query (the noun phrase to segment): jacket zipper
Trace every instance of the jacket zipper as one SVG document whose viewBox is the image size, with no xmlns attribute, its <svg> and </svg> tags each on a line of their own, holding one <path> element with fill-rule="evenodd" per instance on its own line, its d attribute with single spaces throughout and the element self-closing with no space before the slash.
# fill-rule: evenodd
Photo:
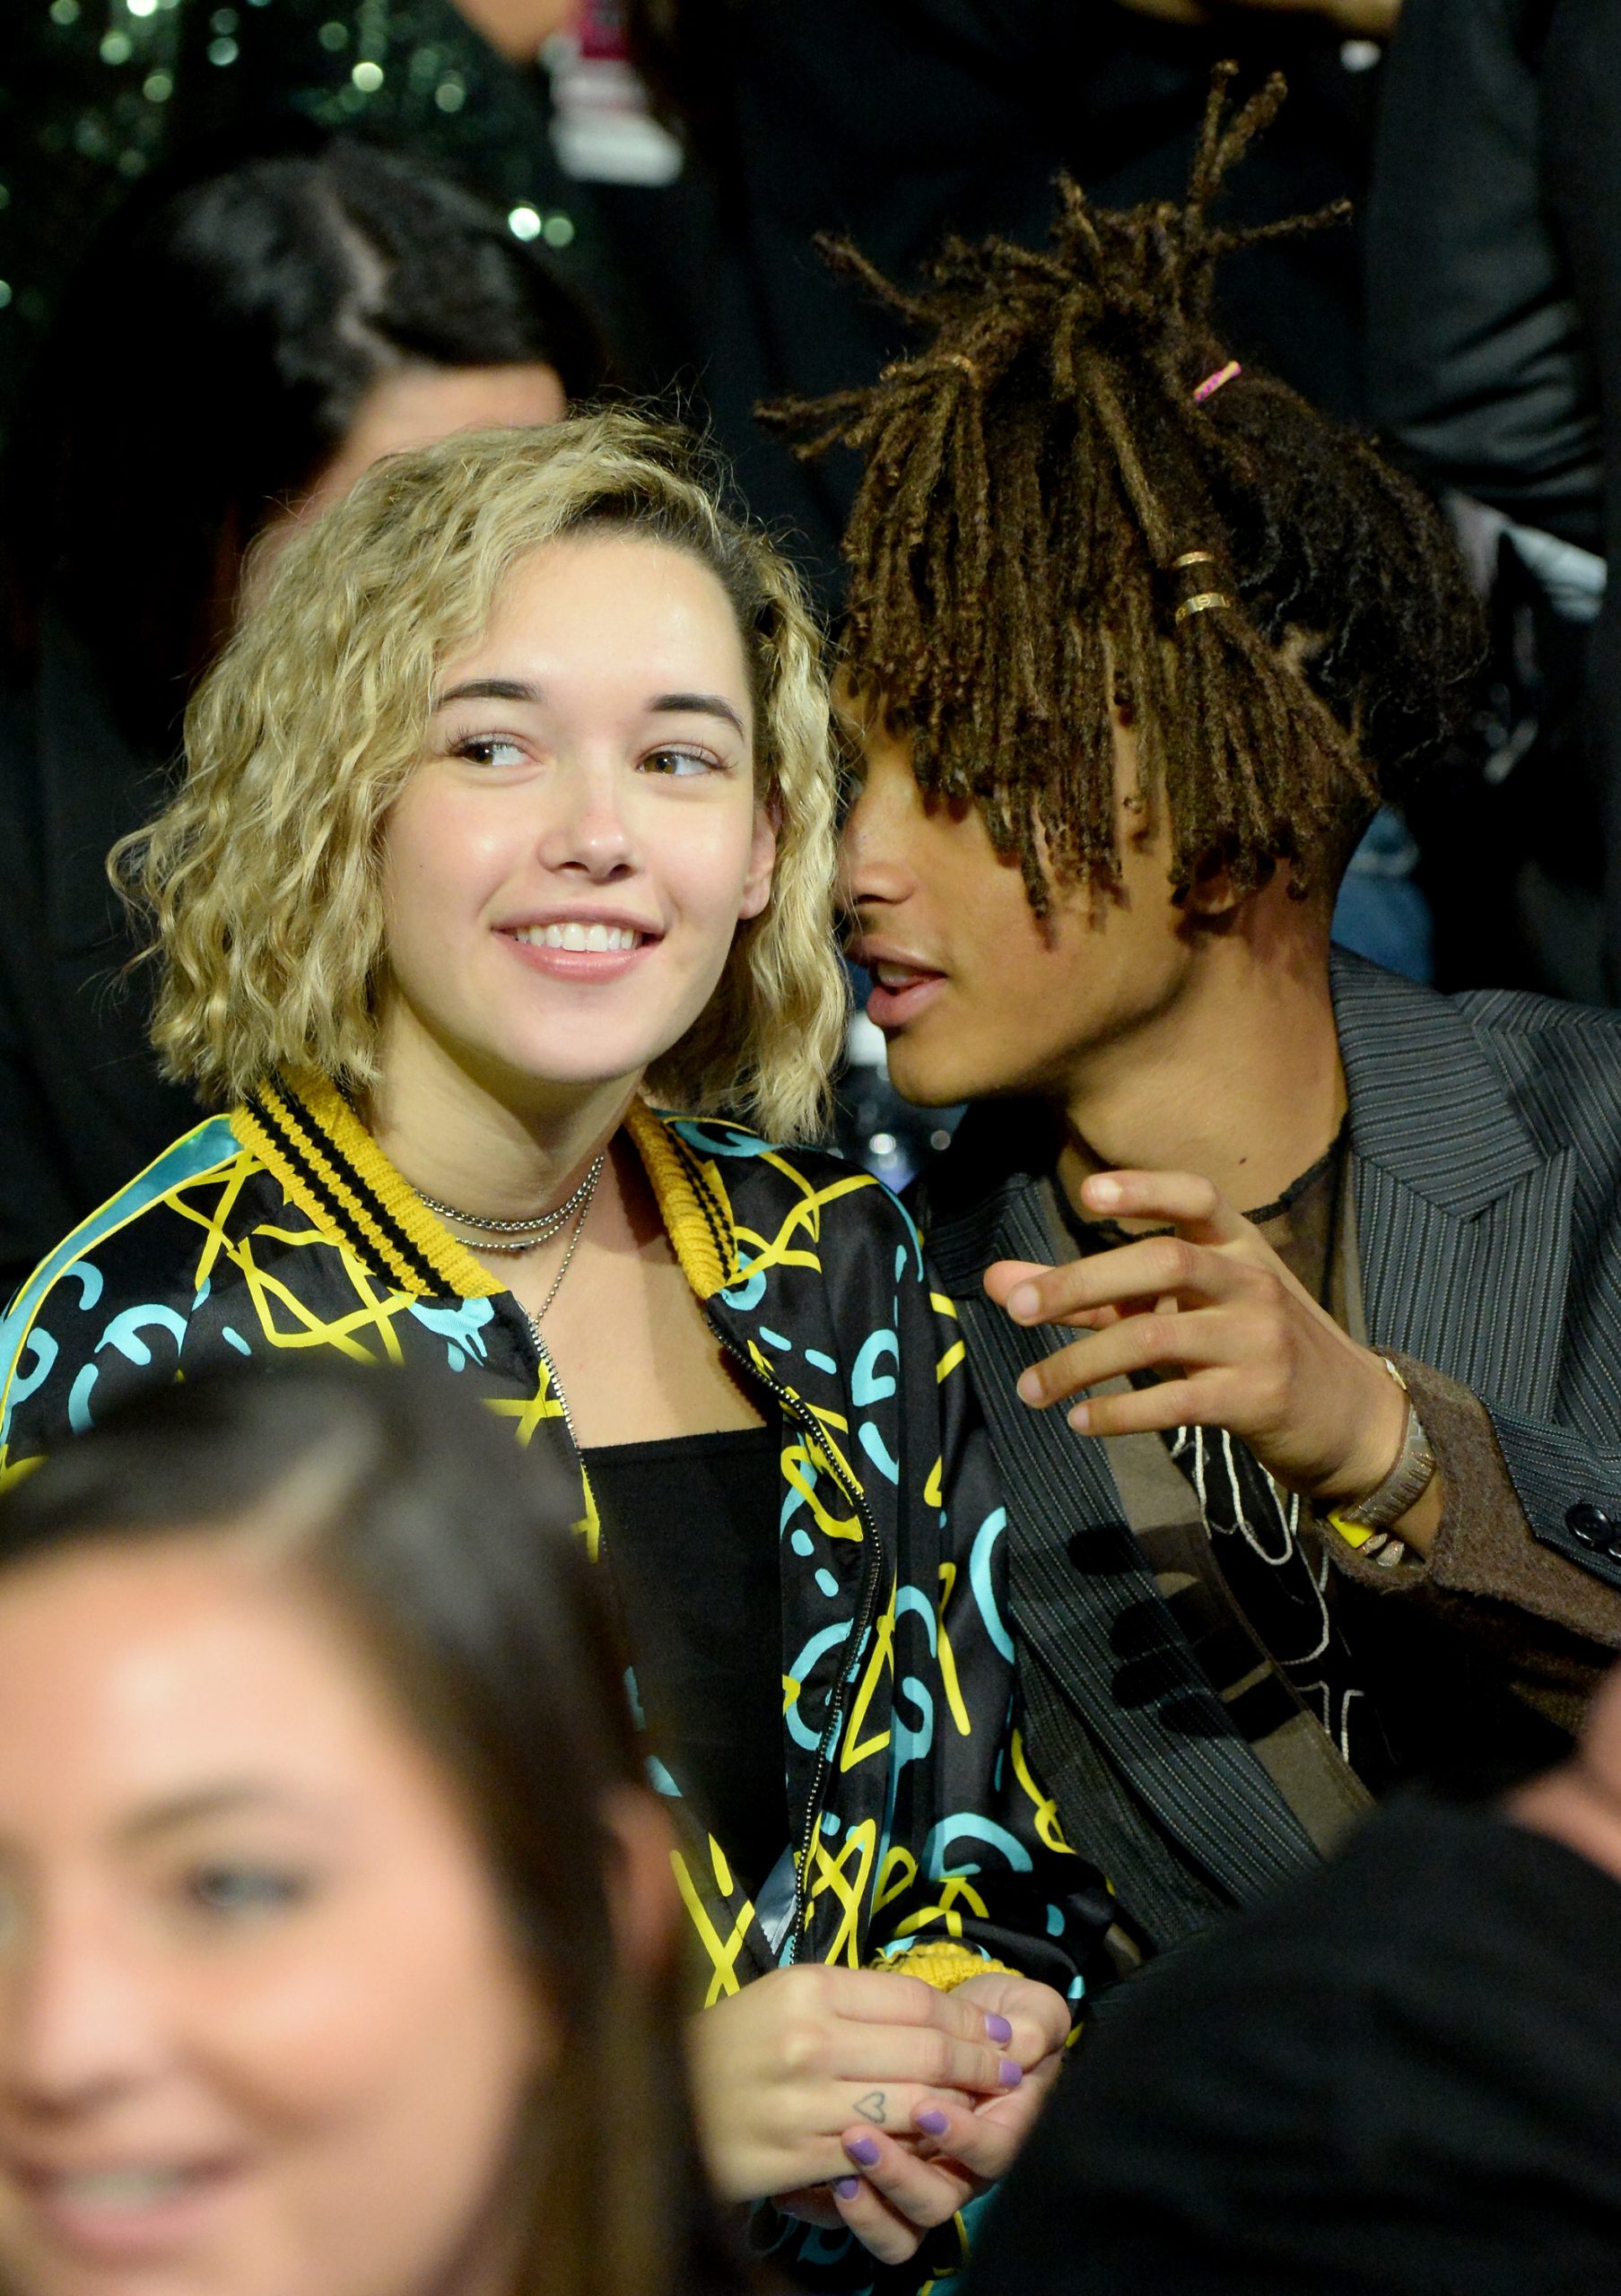
<svg viewBox="0 0 1621 2296">
<path fill-rule="evenodd" d="M 537 1319 L 526 1314 L 526 1321 L 538 1356 L 548 1375 L 551 1391 L 559 1404 L 565 1428 L 578 1459 L 583 1461 L 581 1450 L 566 1396 L 562 1387 L 555 1366 L 541 1334 Z"/>
<path fill-rule="evenodd" d="M 808 1882 L 810 1852 L 824 1810 L 824 1795 L 831 1765 L 831 1746 L 843 1712 L 850 1680 L 850 1653 L 858 1649 L 868 1629 L 881 1576 L 882 1550 L 876 1528 L 862 1495 L 846 1483 L 829 1462 L 827 1474 L 861 1520 L 868 1555 L 858 1611 L 843 1644 L 834 1700 L 818 1746 L 805 1827 L 797 1862 L 795 1924 L 788 1944 L 787 1961 L 791 1965 L 808 1923 Z M 815 1442 L 820 1434 L 808 1410 L 771 1375 L 761 1370 L 704 1307 L 705 1318 L 722 1346 L 754 1380 L 767 1387 L 788 1417 Z M 530 1335 L 558 1403 L 568 1436 L 579 1460 L 583 1457 L 566 1396 L 536 1318 L 526 1316 Z"/>
</svg>

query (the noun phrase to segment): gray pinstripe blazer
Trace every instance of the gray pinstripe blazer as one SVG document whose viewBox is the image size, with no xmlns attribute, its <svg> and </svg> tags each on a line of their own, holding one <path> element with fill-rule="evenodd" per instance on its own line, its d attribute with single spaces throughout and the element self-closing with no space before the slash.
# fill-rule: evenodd
<svg viewBox="0 0 1621 2296">
<path fill-rule="evenodd" d="M 1512 992 L 1447 998 L 1336 951 L 1332 989 L 1349 1094 L 1353 1191 L 1367 1328 L 1373 1344 L 1428 1362 L 1485 1402 L 1535 1536 L 1573 1563 L 1621 1587 L 1621 1018 Z M 1028 1412 L 1013 1394 L 1019 1370 L 1062 1337 L 1018 1328 L 984 1299 L 980 1277 L 994 1258 L 1050 1257 L 1037 1179 L 1051 1164 L 1045 1127 L 1001 1103 L 971 1113 L 918 1206 L 937 1273 L 962 1315 L 976 1388 L 993 1435 L 1009 1503 L 1011 1582 L 1033 1749 L 1080 1847 L 1108 1867 L 1126 1903 L 1163 1944 L 1202 1924 L 1216 1909 L 1248 1902 L 1315 1853 L 1278 1790 L 1229 1722 L 1140 1558 L 1101 1443 L 1076 1438 L 1059 1413 Z"/>
</svg>

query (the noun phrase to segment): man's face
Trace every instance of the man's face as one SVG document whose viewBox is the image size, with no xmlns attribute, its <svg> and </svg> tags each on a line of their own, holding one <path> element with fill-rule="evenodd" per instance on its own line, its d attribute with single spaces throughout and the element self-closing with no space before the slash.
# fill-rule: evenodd
<svg viewBox="0 0 1621 2296">
<path fill-rule="evenodd" d="M 1095 899 L 1086 884 L 1058 887 L 1044 919 L 1031 909 L 1017 860 L 996 852 L 977 807 L 923 795 L 913 778 L 909 745 L 875 714 L 862 731 L 863 776 L 844 831 L 843 856 L 849 900 L 858 924 L 850 955 L 876 978 L 868 1013 L 887 1039 L 890 1077 L 906 1099 L 932 1107 L 1010 1094 L 1068 1101 L 1087 1071 L 1129 1048 L 1135 1032 L 1174 1004 L 1194 961 L 1195 932 L 1172 897 L 1165 836 L 1146 832 L 1136 800 L 1122 798 L 1119 817 L 1123 900 Z M 1129 736 L 1117 728 L 1116 786 L 1129 792 L 1136 778 Z"/>
</svg>

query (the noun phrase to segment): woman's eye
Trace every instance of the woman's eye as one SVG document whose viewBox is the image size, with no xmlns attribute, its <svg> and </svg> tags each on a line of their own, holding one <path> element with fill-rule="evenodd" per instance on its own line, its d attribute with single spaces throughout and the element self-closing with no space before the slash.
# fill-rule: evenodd
<svg viewBox="0 0 1621 2296">
<path fill-rule="evenodd" d="M 287 1869 L 220 1863 L 198 1866 L 185 1877 L 184 1894 L 190 1908 L 206 1916 L 228 1919 L 246 1919 L 286 1910 L 308 1898 L 311 1885 L 308 1876 Z"/>
<path fill-rule="evenodd" d="M 514 740 L 496 735 L 475 735 L 458 740 L 452 744 L 451 754 L 480 766 L 501 767 L 521 763 L 526 754 L 521 745 Z"/>
<path fill-rule="evenodd" d="M 658 774 L 682 777 L 722 770 L 721 761 L 708 752 L 681 748 L 662 747 L 649 753 L 642 761 L 643 770 Z"/>
</svg>

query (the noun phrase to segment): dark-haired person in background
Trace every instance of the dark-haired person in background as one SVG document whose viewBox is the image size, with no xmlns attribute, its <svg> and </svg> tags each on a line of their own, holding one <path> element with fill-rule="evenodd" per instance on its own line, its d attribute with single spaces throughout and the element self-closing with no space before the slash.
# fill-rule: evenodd
<svg viewBox="0 0 1621 2296">
<path fill-rule="evenodd" d="M 1123 1903 L 1161 1945 L 1310 1858 L 1406 1771 L 1451 1761 L 1526 1761 L 1563 1743 L 1621 1625 L 1620 1022 L 1525 996 L 1446 999 L 1329 949 L 1336 879 L 1368 813 L 1423 762 L 1467 691 L 1477 629 L 1463 571 L 1427 505 L 1362 443 L 1232 356 L 1207 320 L 1210 274 L 1227 240 L 1206 213 L 1227 168 L 1282 93 L 1275 86 L 1234 117 L 1215 106 L 1187 207 L 1105 212 L 1068 185 L 1050 249 L 959 248 L 908 309 L 924 341 L 876 385 L 784 415 L 866 454 L 852 527 L 846 676 L 867 750 L 845 844 L 859 941 L 896 1085 L 925 1105 L 978 1102 L 928 1182 L 923 1224 L 941 1285 L 954 1298 L 1009 1495 L 1010 1569 L 1034 1751 L 1063 1810 L 1086 1810 Z"/>
<path fill-rule="evenodd" d="M 0 2274 L 9 2296 L 134 2289 L 180 2296 L 739 2296 L 746 2282 L 704 2187 L 686 2094 L 671 1827 L 648 1784 L 622 1690 L 623 1656 L 572 1520 L 578 1485 L 538 1450 L 524 1457 L 446 1373 L 366 1371 L 326 1356 L 266 1378 L 247 1369 L 142 1395 L 0 1499 Z"/>
<path fill-rule="evenodd" d="M 338 144 L 318 158 L 264 159 L 184 189 L 141 196 L 115 222 L 70 291 L 35 373 L 4 476 L 4 677 L 0 688 L 0 1289 L 9 1292 L 51 1242 L 197 1115 L 190 1098 L 160 1081 L 145 1044 L 142 1006 L 118 978 L 130 950 L 104 874 L 108 848 L 153 808 L 191 683 L 231 627 L 246 552 L 339 493 L 377 456 L 477 425 L 549 422 L 603 378 L 595 326 L 503 222 L 465 194 L 363 146 Z"/>
</svg>

